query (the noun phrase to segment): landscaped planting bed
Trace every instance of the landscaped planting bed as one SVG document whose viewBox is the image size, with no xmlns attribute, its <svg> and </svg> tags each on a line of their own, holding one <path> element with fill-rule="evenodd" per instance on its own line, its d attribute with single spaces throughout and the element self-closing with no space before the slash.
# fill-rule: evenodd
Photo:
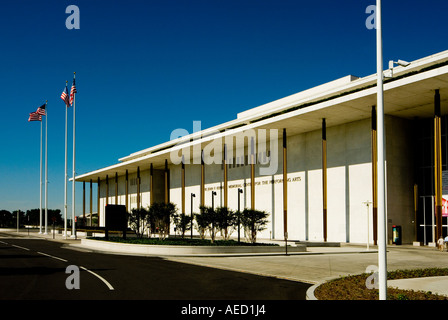
<svg viewBox="0 0 448 320">
<path fill-rule="evenodd" d="M 164 239 L 154 238 L 130 238 L 124 239 L 121 237 L 109 237 L 109 241 L 102 237 L 88 238 L 94 240 L 99 240 L 116 242 L 134 244 L 160 245 L 193 246 L 278 246 L 278 244 L 266 243 L 250 243 L 243 241 L 239 242 L 235 240 L 218 240 L 212 241 L 208 239 L 201 239 L 195 238 L 191 239 L 187 238 L 176 238 L 172 237 Z"/>
<path fill-rule="evenodd" d="M 353 275 L 339 278 L 325 283 L 317 287 L 314 292 L 315 297 L 319 300 L 379 300 L 379 291 L 376 289 L 368 289 L 366 285 L 366 280 L 371 274 L 364 273 L 359 275 Z M 391 288 L 387 288 L 387 300 L 448 300 L 448 297 L 440 295 L 434 294 L 430 292 L 407 290 L 402 290 Z M 444 276 L 448 276 L 448 268 L 429 268 L 427 269 L 405 270 L 400 270 L 388 272 L 388 280 L 427 277 Z"/>
</svg>

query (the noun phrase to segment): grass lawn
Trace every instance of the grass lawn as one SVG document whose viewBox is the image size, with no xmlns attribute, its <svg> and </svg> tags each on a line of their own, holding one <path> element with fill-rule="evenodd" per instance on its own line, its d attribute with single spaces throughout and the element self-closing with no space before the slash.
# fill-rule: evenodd
<svg viewBox="0 0 448 320">
<path fill-rule="evenodd" d="M 366 286 L 366 280 L 371 274 L 364 273 L 364 274 L 342 277 L 323 284 L 316 288 L 314 294 L 317 299 L 322 300 L 379 300 L 379 290 L 375 289 L 368 289 Z M 448 297 L 440 295 L 434 294 L 430 292 L 407 290 L 403 290 L 388 288 L 387 295 L 387 300 L 448 300 Z M 448 268 L 429 268 L 427 269 L 405 270 L 400 270 L 388 272 L 388 280 L 423 277 L 442 276 L 448 276 Z"/>
</svg>

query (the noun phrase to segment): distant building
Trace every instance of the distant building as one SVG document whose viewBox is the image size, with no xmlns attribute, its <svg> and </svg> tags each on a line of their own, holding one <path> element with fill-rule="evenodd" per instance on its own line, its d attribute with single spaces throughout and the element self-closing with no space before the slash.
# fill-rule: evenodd
<svg viewBox="0 0 448 320">
<path fill-rule="evenodd" d="M 362 78 L 348 76 L 249 110 L 239 113 L 236 119 L 208 129 L 201 130 L 121 158 L 117 164 L 77 176 L 76 181 L 98 183 L 98 204 L 100 225 L 104 224 L 104 209 L 107 204 L 125 204 L 128 208 L 147 207 L 153 202 L 170 201 L 176 204 L 180 212 L 190 215 L 193 198 L 193 211 L 197 213 L 200 205 L 228 206 L 236 211 L 240 197 L 241 208 L 252 207 L 269 212 L 269 227 L 260 234 L 259 238 L 283 239 L 285 228 L 289 239 L 296 240 L 366 243 L 368 226 L 370 243 L 376 242 L 376 203 L 374 195 L 375 170 L 371 160 L 376 154 L 375 108 L 377 95 L 376 74 Z M 448 51 L 411 62 L 410 66 L 393 68 L 393 78 L 386 78 L 384 88 L 385 105 L 388 239 L 392 241 L 392 225 L 402 226 L 402 243 L 423 242 L 434 242 L 434 231 L 436 224 L 434 195 L 439 188 L 448 195 L 447 147 Z M 442 161 L 442 184 L 435 189 L 435 159 Z M 441 121 L 441 136 L 434 130 L 435 116 Z M 435 137 L 441 141 L 441 153 L 434 152 Z M 443 235 L 447 233 L 447 221 L 443 217 Z M 186 129 L 199 125 L 186 123 Z M 172 133 L 182 135 L 184 129 Z M 439 100 L 442 106 L 439 114 Z"/>
</svg>

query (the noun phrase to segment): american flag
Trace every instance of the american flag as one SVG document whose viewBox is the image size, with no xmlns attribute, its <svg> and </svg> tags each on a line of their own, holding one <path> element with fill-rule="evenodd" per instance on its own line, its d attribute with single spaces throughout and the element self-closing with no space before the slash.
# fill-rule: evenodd
<svg viewBox="0 0 448 320">
<path fill-rule="evenodd" d="M 70 105 L 74 104 L 73 103 L 75 93 L 77 93 L 76 87 L 75 84 L 75 77 L 73 80 L 72 88 L 71 86 L 70 99 Z"/>
<path fill-rule="evenodd" d="M 31 121 L 42 121 L 42 116 L 36 112 L 31 112 L 33 113 L 30 113 L 28 121 L 30 122 Z"/>
<path fill-rule="evenodd" d="M 63 91 L 61 95 L 61 99 L 64 100 L 65 103 L 67 107 L 71 106 L 69 104 L 69 100 L 68 91 L 67 84 L 64 91 Z"/>
<path fill-rule="evenodd" d="M 41 106 L 37 109 L 36 113 L 40 115 L 44 115 L 45 117 L 46 113 L 46 108 L 45 110 L 46 104 L 45 104 Z"/>
</svg>

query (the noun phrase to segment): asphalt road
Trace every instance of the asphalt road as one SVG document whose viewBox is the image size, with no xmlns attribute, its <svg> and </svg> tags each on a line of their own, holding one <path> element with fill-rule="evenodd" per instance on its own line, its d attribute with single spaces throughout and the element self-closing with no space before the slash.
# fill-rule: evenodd
<svg viewBox="0 0 448 320">
<path fill-rule="evenodd" d="M 277 300 L 305 300 L 306 291 L 310 284 L 269 277 L 259 276 L 247 273 L 230 271 L 170 261 L 157 257 L 145 257 L 102 254 L 78 251 L 66 248 L 63 243 L 40 239 L 30 239 L 14 237 L 9 234 L 0 234 L 0 300 L 173 300 L 191 301 L 198 300 L 256 301 Z M 73 285 L 76 274 L 66 269 L 69 265 L 79 269 L 79 288 L 67 289 L 66 282 Z"/>
</svg>

